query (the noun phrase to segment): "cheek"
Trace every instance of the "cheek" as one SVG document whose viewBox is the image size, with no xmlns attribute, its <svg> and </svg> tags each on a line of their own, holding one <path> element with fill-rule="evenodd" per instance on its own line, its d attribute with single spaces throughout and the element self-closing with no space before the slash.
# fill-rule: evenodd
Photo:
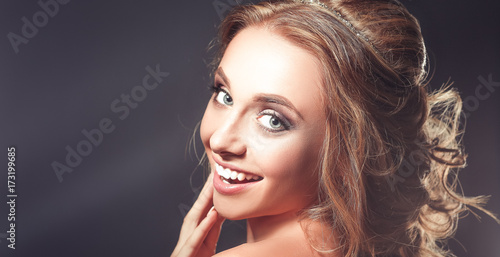
<svg viewBox="0 0 500 257">
<path fill-rule="evenodd" d="M 287 140 L 282 142 L 276 147 L 267 147 L 260 155 L 262 162 L 262 170 L 266 172 L 265 176 L 269 179 L 270 185 L 273 190 L 273 194 L 278 200 L 289 199 L 302 207 L 312 201 L 312 197 L 316 196 L 318 181 L 317 171 L 322 140 L 312 141 L 299 137 L 294 140 Z"/>
<path fill-rule="evenodd" d="M 279 140 L 271 144 L 266 144 L 266 145 L 259 154 L 266 165 L 268 170 L 275 171 L 276 174 L 268 174 L 269 176 L 286 177 L 306 177 L 314 171 L 318 166 L 319 156 L 322 143 L 322 136 L 311 137 L 306 133 L 283 140 Z"/>
</svg>

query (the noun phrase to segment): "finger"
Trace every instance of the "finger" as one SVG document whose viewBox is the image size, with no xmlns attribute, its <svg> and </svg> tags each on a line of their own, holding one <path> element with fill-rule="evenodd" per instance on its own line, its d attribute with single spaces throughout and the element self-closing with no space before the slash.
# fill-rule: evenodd
<svg viewBox="0 0 500 257">
<path fill-rule="evenodd" d="M 213 200 L 212 202 L 213 194 L 213 175 L 211 174 L 208 179 L 198 198 L 184 219 L 183 225 L 181 229 L 181 237 L 179 241 L 184 242 L 187 238 L 195 230 L 198 225 L 206 216 L 208 211 L 213 205 Z"/>
<path fill-rule="evenodd" d="M 181 249 L 179 256 L 195 256 L 199 249 L 203 244 L 208 234 L 214 225 L 217 221 L 217 213 L 214 211 L 210 211 L 206 217 L 201 221 L 199 225 L 193 232 L 187 240 L 184 245 Z"/>
<path fill-rule="evenodd" d="M 199 224 L 207 215 L 208 210 L 213 206 L 212 198 L 213 196 L 213 173 L 211 173 L 208 178 L 196 201 L 193 205 L 190 210 L 185 217 L 180 233 L 178 242 L 173 252 L 172 256 L 178 256 L 178 254 L 188 239 L 193 233 L 197 228 Z"/>
<path fill-rule="evenodd" d="M 204 242 L 203 241 L 206 236 L 208 232 L 205 231 L 205 226 L 210 226 L 208 229 L 209 232 L 213 224 L 211 224 L 217 222 L 217 217 L 213 218 L 214 214 L 212 212 L 214 211 L 209 211 L 206 218 L 201 221 L 199 225 L 198 222 L 192 222 L 189 220 L 185 220 L 182 226 L 179 238 L 176 246 L 171 256 L 188 256 L 184 254 L 179 254 L 182 252 L 186 253 L 187 252 L 197 251 L 194 246 L 200 242 L 198 241 Z M 211 223 L 211 219 L 214 219 L 215 221 Z"/>
<path fill-rule="evenodd" d="M 211 212 L 216 212 L 217 216 L 217 220 L 216 221 L 209 232 L 205 240 L 206 245 L 212 249 L 214 253 L 215 252 L 217 243 L 219 238 L 222 225 L 225 220 L 225 218 L 220 215 L 215 209 Z"/>
<path fill-rule="evenodd" d="M 202 219 L 206 216 L 208 211 L 213 205 L 213 174 L 210 174 L 200 194 L 190 210 L 187 215 L 186 218 L 196 226 L 197 226 Z"/>
</svg>

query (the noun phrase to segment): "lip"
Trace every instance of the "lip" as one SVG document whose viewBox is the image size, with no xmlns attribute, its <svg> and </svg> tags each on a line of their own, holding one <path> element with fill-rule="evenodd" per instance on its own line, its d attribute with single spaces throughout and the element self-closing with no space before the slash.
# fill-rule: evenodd
<svg viewBox="0 0 500 257">
<path fill-rule="evenodd" d="M 223 182 L 220 175 L 217 174 L 217 170 L 216 172 L 214 168 L 213 173 L 214 171 L 213 181 L 214 189 L 219 193 L 223 195 L 233 195 L 239 193 L 244 190 L 252 186 L 261 181 L 262 180 L 238 184 L 228 184 Z M 222 164 L 214 158 L 212 159 L 219 165 L 225 168 L 227 168 L 234 171 L 252 174 L 245 171 L 243 171 L 234 166 L 226 164 Z"/>
</svg>

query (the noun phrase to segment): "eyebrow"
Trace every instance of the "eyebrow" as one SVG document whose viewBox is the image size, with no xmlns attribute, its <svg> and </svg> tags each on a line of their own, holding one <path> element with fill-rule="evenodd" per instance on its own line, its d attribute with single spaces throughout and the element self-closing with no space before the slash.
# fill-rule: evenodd
<svg viewBox="0 0 500 257">
<path fill-rule="evenodd" d="M 304 120 L 302 115 L 300 113 L 290 101 L 284 97 L 274 94 L 267 94 L 261 93 L 263 94 L 258 94 L 254 96 L 253 101 L 258 102 L 267 103 L 271 103 L 281 105 L 291 110 L 295 113 L 300 117 L 300 119 Z M 225 84 L 226 87 L 230 88 L 230 82 L 223 70 L 222 67 L 218 67 L 214 74 L 218 75 L 222 79 Z"/>
<path fill-rule="evenodd" d="M 254 97 L 254 101 L 258 102 L 271 103 L 281 105 L 291 110 L 295 113 L 303 120 L 303 116 L 301 114 L 289 100 L 279 95 L 271 94 L 258 94 Z"/>
<path fill-rule="evenodd" d="M 225 74 L 222 68 L 222 67 L 219 66 L 215 72 L 215 74 L 222 78 L 223 81 L 228 88 L 230 88 L 230 82 L 226 75 Z"/>
</svg>

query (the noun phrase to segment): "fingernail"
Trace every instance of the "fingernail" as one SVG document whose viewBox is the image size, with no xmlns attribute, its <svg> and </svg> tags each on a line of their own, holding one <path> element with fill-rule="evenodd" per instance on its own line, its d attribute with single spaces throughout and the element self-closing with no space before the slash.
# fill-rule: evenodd
<svg viewBox="0 0 500 257">
<path fill-rule="evenodd" d="M 208 211 L 206 216 L 208 217 L 211 213 L 213 209 L 214 211 L 214 207 L 216 206 L 212 206 L 209 211 Z"/>
</svg>

